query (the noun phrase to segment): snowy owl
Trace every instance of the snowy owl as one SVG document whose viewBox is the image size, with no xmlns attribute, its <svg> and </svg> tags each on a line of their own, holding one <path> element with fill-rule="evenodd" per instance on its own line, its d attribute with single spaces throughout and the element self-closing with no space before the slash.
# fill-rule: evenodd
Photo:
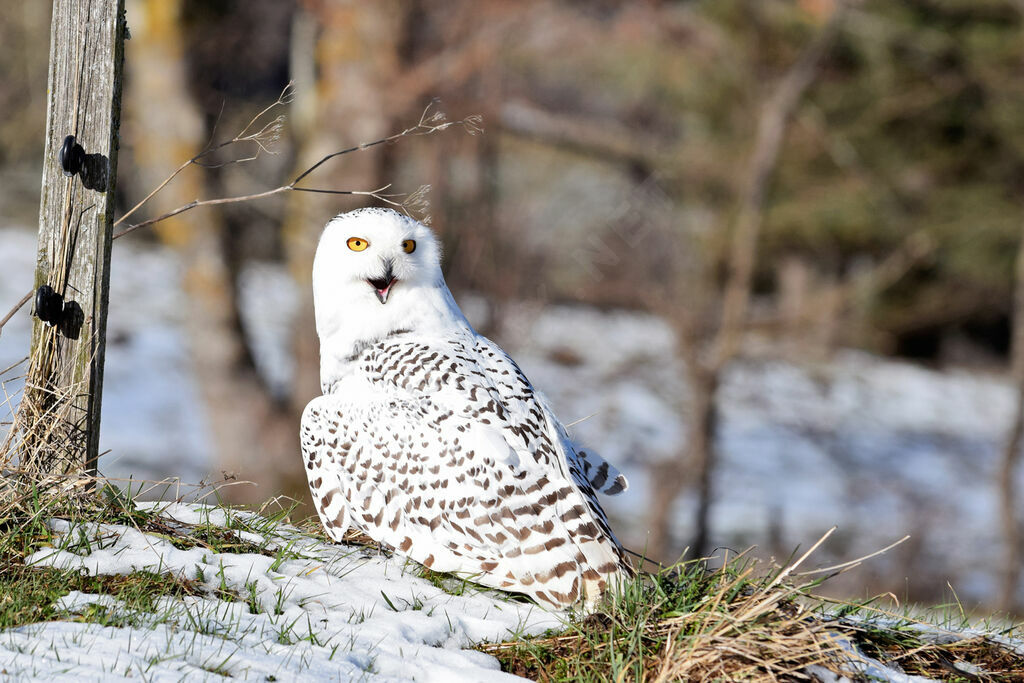
<svg viewBox="0 0 1024 683">
<path fill-rule="evenodd" d="M 618 494 L 627 488 L 624 476 L 592 452 L 580 450 L 513 360 L 494 343 L 474 331 L 451 296 L 440 269 L 440 245 L 426 225 L 387 209 L 363 209 L 337 216 L 328 223 L 320 239 L 313 266 L 313 291 L 317 332 L 320 340 L 322 395 L 309 402 L 301 419 L 301 445 L 313 501 L 327 533 L 338 542 L 350 526 L 434 571 L 454 573 L 484 585 L 527 594 L 542 604 L 562 608 L 581 600 L 592 606 L 605 590 L 632 572 L 594 493 Z"/>
</svg>

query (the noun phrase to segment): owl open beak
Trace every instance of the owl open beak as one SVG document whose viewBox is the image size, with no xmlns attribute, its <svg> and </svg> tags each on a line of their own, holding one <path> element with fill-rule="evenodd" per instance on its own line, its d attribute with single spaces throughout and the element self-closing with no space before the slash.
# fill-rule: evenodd
<svg viewBox="0 0 1024 683">
<path fill-rule="evenodd" d="M 378 279 L 380 280 L 375 280 L 369 281 L 374 288 L 374 292 L 381 304 L 386 304 L 392 286 L 395 281 L 394 279 L 388 280 Z"/>
<path fill-rule="evenodd" d="M 396 280 L 392 270 L 392 266 L 390 262 L 387 262 L 386 271 L 382 277 L 371 279 L 367 279 L 367 282 L 374 288 L 374 292 L 381 304 L 386 304 L 392 286 Z"/>
</svg>

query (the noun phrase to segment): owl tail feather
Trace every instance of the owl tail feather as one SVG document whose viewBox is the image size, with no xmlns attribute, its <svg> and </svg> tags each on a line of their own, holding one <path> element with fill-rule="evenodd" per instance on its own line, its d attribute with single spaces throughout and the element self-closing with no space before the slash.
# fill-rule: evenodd
<svg viewBox="0 0 1024 683">
<path fill-rule="evenodd" d="M 616 495 L 628 490 L 628 482 L 625 476 L 598 454 L 584 449 L 577 449 L 577 455 L 582 464 L 584 475 L 595 491 L 607 495 Z"/>
</svg>

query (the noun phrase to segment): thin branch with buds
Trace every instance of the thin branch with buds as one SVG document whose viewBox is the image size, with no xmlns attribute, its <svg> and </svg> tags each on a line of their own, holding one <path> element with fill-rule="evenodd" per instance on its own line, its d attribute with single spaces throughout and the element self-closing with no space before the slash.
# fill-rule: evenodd
<svg viewBox="0 0 1024 683">
<path fill-rule="evenodd" d="M 438 100 L 433 100 L 424 110 L 416 124 L 392 135 L 327 154 L 295 177 L 291 182 L 266 191 L 238 196 L 194 200 L 153 218 L 130 225 L 112 236 L 117 239 L 141 228 L 148 227 L 198 207 L 231 204 L 257 200 L 288 192 L 302 192 L 339 195 L 368 196 L 411 215 L 424 209 L 427 204 L 426 196 L 430 188 L 427 184 L 408 194 L 387 193 L 391 184 L 372 190 L 340 190 L 299 186 L 300 182 L 308 177 L 329 160 L 344 155 L 395 142 L 405 137 L 433 135 L 454 126 L 461 126 L 470 136 L 483 132 L 481 115 L 473 115 L 454 121 L 447 121 L 444 113 L 434 109 Z M 202 151 L 183 163 L 146 196 L 115 222 L 114 227 L 122 224 L 147 203 L 190 165 L 213 168 L 256 160 L 262 152 L 274 154 L 272 146 L 280 137 L 285 115 L 279 114 L 267 122 L 266 115 L 292 101 L 293 87 L 290 82 L 276 100 L 253 117 L 243 129 L 231 139 L 215 144 L 211 141 Z M 253 154 L 221 162 L 206 161 L 217 152 L 229 146 L 252 142 L 256 147 Z M 0 321 L 0 334 L 5 325 L 33 296 L 30 290 Z"/>
</svg>

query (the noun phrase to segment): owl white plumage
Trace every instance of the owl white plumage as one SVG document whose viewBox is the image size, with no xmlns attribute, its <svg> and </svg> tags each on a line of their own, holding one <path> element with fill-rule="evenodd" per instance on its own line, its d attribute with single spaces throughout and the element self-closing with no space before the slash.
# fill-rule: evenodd
<svg viewBox="0 0 1024 683">
<path fill-rule="evenodd" d="M 590 605 L 631 570 L 594 493 L 618 494 L 626 488 L 625 477 L 595 454 L 578 448 L 518 366 L 494 343 L 474 331 L 454 301 L 440 271 L 440 244 L 425 225 L 387 209 L 364 209 L 337 216 L 324 228 L 313 264 L 313 288 L 317 330 L 320 339 L 322 395 L 309 402 L 301 421 L 301 444 L 313 500 L 327 533 L 338 542 L 350 526 L 433 570 L 458 574 L 484 585 L 530 595 L 540 603 L 561 608 L 582 600 Z"/>
</svg>

